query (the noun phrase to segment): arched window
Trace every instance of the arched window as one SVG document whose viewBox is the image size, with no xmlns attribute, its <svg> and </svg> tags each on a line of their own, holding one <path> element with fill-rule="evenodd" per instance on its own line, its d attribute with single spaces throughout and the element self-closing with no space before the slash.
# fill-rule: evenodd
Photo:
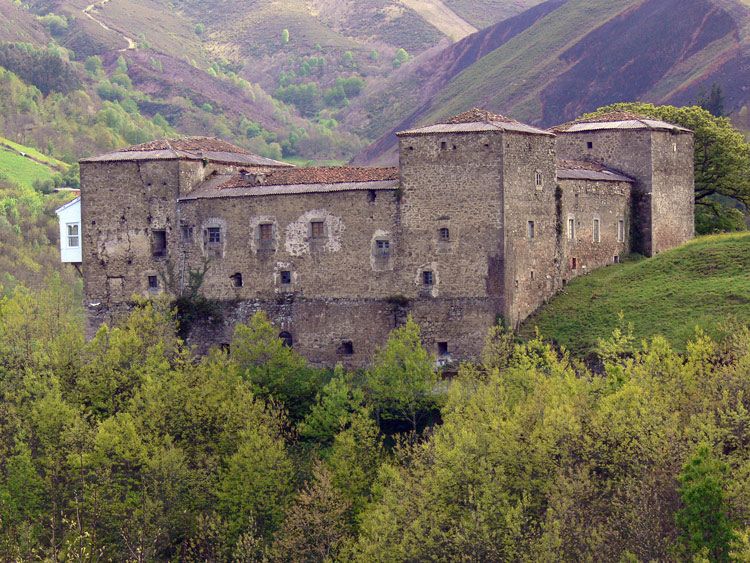
<svg viewBox="0 0 750 563">
<path fill-rule="evenodd" d="M 541 188 L 543 185 L 543 177 L 542 172 L 537 170 L 535 173 L 535 184 L 537 188 Z"/>
<path fill-rule="evenodd" d="M 292 334 L 286 331 L 284 331 L 279 334 L 279 339 L 282 340 L 283 345 L 290 348 L 293 347 L 293 343 L 294 343 Z"/>
</svg>

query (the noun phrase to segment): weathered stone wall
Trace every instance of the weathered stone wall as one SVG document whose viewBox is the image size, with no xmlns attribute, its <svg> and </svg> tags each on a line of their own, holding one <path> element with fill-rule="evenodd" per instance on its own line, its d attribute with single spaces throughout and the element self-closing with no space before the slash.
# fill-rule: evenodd
<svg viewBox="0 0 750 563">
<path fill-rule="evenodd" d="M 546 301 L 556 291 L 560 284 L 559 268 L 561 259 L 557 242 L 556 183 L 554 138 L 550 136 L 514 134 L 505 134 L 504 186 L 505 246 L 505 272 L 506 304 L 504 315 L 506 322 L 511 326 L 516 326 Z M 541 182 L 537 186 L 537 176 Z"/>
<path fill-rule="evenodd" d="M 693 170 L 693 135 L 685 132 L 648 130 L 638 130 L 604 131 L 568 133 L 564 132 L 558 135 L 556 145 L 558 157 L 565 159 L 595 161 L 635 179 L 632 194 L 632 232 L 633 250 L 649 256 L 682 244 L 694 237 Z"/>
<path fill-rule="evenodd" d="M 634 179 L 632 194 L 633 208 L 631 230 L 634 251 L 648 256 L 652 255 L 651 196 L 653 179 L 651 141 L 651 132 L 647 130 L 625 130 L 619 131 L 603 130 L 593 132 L 559 133 L 556 142 L 557 156 L 562 159 L 591 161 L 599 163 L 612 170 L 621 173 Z"/>
<path fill-rule="evenodd" d="M 396 286 L 393 267 L 399 248 L 397 233 L 397 190 L 359 190 L 342 192 L 196 199 L 180 202 L 180 225 L 192 230 L 192 236 L 184 241 L 176 258 L 180 268 L 200 270 L 204 260 L 208 260 L 208 270 L 201 289 L 209 297 L 226 300 L 271 299 L 290 293 L 311 298 L 387 298 L 399 292 Z M 389 241 L 390 258 L 376 257 L 376 239 Z M 221 242 L 214 245 L 208 239 L 207 228 L 221 228 Z M 311 222 L 323 222 L 323 237 L 313 238 Z M 270 225 L 271 240 L 262 240 L 260 225 Z M 291 284 L 282 284 L 282 274 L 290 272 Z M 235 274 L 242 274 L 242 287 L 236 287 Z"/>
<path fill-rule="evenodd" d="M 681 245 L 694 237 L 694 169 L 693 162 L 694 156 L 693 136 L 689 134 L 675 134 L 664 131 L 653 131 L 652 136 L 652 153 L 653 175 L 651 205 L 652 227 L 652 253 L 655 254 Z"/>
<path fill-rule="evenodd" d="M 156 265 L 151 253 L 155 231 L 165 231 L 168 249 L 176 244 L 176 229 L 178 182 L 178 161 L 144 161 L 146 162 L 81 163 L 83 243 L 82 247 L 86 304 L 90 311 L 89 335 L 101 322 L 110 320 L 109 313 L 118 309 L 117 305 L 127 302 L 133 294 L 148 293 L 148 275 L 156 275 Z"/>
<path fill-rule="evenodd" d="M 401 190 L 400 221 L 402 245 L 397 262 L 403 294 L 413 302 L 412 311 L 416 320 L 423 326 L 425 341 L 433 352 L 437 352 L 437 343 L 442 342 L 449 358 L 477 357 L 487 331 L 504 312 L 503 195 L 503 135 L 500 131 L 468 134 L 458 133 L 401 136 L 400 141 Z M 433 285 L 425 284 L 425 272 L 431 272 Z"/>
<path fill-rule="evenodd" d="M 81 169 L 85 290 L 89 316 L 89 333 L 127 310 L 132 295 L 179 294 L 190 279 L 189 272 L 206 270 L 200 292 L 220 304 L 219 321 L 194 324 L 188 341 L 204 351 L 211 344 L 229 344 L 235 324 L 247 321 L 255 311 L 265 310 L 280 332 L 289 334 L 296 348 L 315 364 L 330 365 L 340 361 L 351 368 L 366 365 L 390 332 L 411 314 L 422 327 L 425 346 L 445 363 L 479 357 L 487 330 L 501 318 L 513 327 L 526 318 L 574 276 L 611 263 L 634 249 L 649 254 L 675 246 L 693 237 L 692 136 L 633 130 L 550 136 L 503 132 L 443 133 L 400 137 L 401 181 L 399 189 L 373 183 L 373 189 L 351 189 L 322 193 L 291 193 L 259 196 L 183 198 L 215 171 L 230 172 L 234 167 L 199 161 L 84 162 Z M 635 183 L 556 179 L 556 152 L 564 159 L 595 161 L 635 179 Z M 163 232 L 166 247 L 161 255 L 154 255 Z M 594 242 L 594 218 L 599 220 L 600 239 Z M 568 237 L 568 218 L 575 221 L 573 237 Z"/>
<path fill-rule="evenodd" d="M 631 185 L 626 182 L 620 182 L 558 179 L 562 195 L 561 217 L 562 221 L 562 241 L 564 260 L 562 274 L 564 282 L 593 270 L 613 263 L 630 253 L 631 243 L 629 233 L 631 218 Z M 594 219 L 599 221 L 599 241 L 594 241 Z M 573 220 L 573 230 L 569 223 Z"/>
</svg>

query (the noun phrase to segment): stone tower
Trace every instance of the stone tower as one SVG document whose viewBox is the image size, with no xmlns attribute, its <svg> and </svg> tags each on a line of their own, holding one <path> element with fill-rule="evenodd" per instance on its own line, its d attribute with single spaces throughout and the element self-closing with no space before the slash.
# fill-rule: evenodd
<svg viewBox="0 0 750 563">
<path fill-rule="evenodd" d="M 633 179 L 633 219 L 631 233 L 634 251 L 650 256 L 687 242 L 694 236 L 694 207 L 693 136 L 691 131 L 668 123 L 632 114 L 617 112 L 586 120 L 581 120 L 553 129 L 557 134 L 556 150 L 559 158 L 595 162 Z"/>
<path fill-rule="evenodd" d="M 556 225 L 554 135 L 550 133 L 486 111 L 473 110 L 453 118 L 446 123 L 400 133 L 401 201 L 401 246 L 410 267 L 403 267 L 404 285 L 411 286 L 409 297 L 417 298 L 417 313 L 421 296 L 434 298 L 423 302 L 425 316 L 434 319 L 436 300 L 448 310 L 461 310 L 463 315 L 485 317 L 490 323 L 499 316 L 513 326 L 532 311 L 553 291 L 557 268 L 555 240 Z"/>
</svg>

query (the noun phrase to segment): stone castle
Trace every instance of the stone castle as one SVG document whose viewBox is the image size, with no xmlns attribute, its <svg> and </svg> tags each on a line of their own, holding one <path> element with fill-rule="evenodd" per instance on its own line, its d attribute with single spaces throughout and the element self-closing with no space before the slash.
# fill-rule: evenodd
<svg viewBox="0 0 750 563">
<path fill-rule="evenodd" d="M 681 244 L 693 237 L 693 133 L 674 125 L 629 114 L 611 114 L 594 121 L 577 121 L 546 131 L 482 110 L 473 110 L 442 123 L 400 133 L 399 168 L 298 168 L 260 157 L 218 139 L 196 138 L 152 142 L 81 161 L 83 264 L 89 333 L 128 309 L 134 295 L 181 294 L 192 281 L 201 279 L 199 293 L 218 302 L 222 315 L 192 325 L 188 341 L 202 348 L 230 343 L 233 326 L 263 309 L 278 329 L 280 337 L 316 364 L 366 365 L 392 329 L 411 315 L 422 327 L 425 346 L 444 363 L 478 357 L 488 328 L 500 321 L 516 327 L 574 277 L 616 262 L 633 251 L 649 256 Z"/>
</svg>

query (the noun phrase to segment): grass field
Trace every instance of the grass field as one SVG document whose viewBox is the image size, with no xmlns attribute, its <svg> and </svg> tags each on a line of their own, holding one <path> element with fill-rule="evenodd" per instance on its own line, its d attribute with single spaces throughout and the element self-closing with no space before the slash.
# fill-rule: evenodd
<svg viewBox="0 0 750 563">
<path fill-rule="evenodd" d="M 34 180 L 41 180 L 49 178 L 59 171 L 48 166 L 37 162 L 29 158 L 20 155 L 14 150 L 8 148 L 0 142 L 0 176 L 4 178 L 24 186 L 33 187 Z M 26 147 L 22 147 L 23 151 L 28 153 Z"/>
<path fill-rule="evenodd" d="M 579 354 L 585 354 L 595 346 L 598 337 L 607 337 L 618 324 L 618 313 L 623 312 L 626 322 L 633 323 L 635 336 L 640 339 L 659 334 L 667 338 L 680 351 L 699 327 L 712 335 L 719 335 L 727 321 L 735 320 L 750 324 L 750 232 L 699 238 L 686 245 L 653 258 L 629 262 L 604 268 L 570 283 L 563 292 L 523 325 L 521 334 L 529 337 L 537 326 L 543 335 Z"/>
</svg>

